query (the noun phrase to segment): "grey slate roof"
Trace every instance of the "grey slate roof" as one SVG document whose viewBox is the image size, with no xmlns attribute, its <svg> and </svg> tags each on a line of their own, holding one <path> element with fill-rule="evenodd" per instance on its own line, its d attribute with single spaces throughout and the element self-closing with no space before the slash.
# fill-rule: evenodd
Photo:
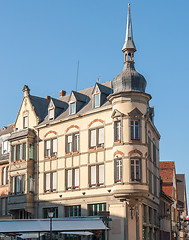
<svg viewBox="0 0 189 240">
<path fill-rule="evenodd" d="M 74 94 L 77 100 L 78 100 L 84 103 L 83 104 L 79 111 L 75 114 L 82 113 L 84 113 L 97 110 L 92 107 L 92 94 L 94 87 L 89 87 L 91 88 L 84 89 L 80 91 L 77 92 L 73 91 Z M 65 96 L 60 97 L 57 99 L 53 99 L 53 102 L 56 102 L 56 104 L 60 104 L 61 106 L 64 106 L 64 109 L 62 113 L 55 118 L 55 120 L 58 120 L 70 117 L 72 117 L 75 115 L 70 116 L 69 111 L 69 102 L 70 96 L 72 93 L 70 94 Z M 100 88 L 101 91 L 102 89 L 102 93 L 106 93 L 105 96 L 107 96 L 112 92 L 111 85 L 111 81 L 108 81 L 108 82 L 101 84 L 99 84 Z M 53 121 L 48 119 L 48 105 L 46 108 L 45 114 L 46 114 L 39 126 L 46 123 L 51 122 Z M 102 104 L 100 108 L 111 105 L 111 103 L 107 100 L 105 100 Z M 63 105 L 60 103 L 63 102 Z"/>
<path fill-rule="evenodd" d="M 53 98 L 51 98 L 55 106 L 55 107 L 63 109 L 66 107 L 66 103 L 60 100 Z"/>
<path fill-rule="evenodd" d="M 43 98 L 35 96 L 29 95 L 30 100 L 32 105 L 33 106 L 35 111 L 37 115 L 40 119 L 40 121 L 43 121 L 45 117 L 48 113 L 48 107 L 50 100 L 48 99 Z"/>
<path fill-rule="evenodd" d="M 16 138 L 21 138 L 29 135 L 30 136 L 34 136 L 35 138 L 35 133 L 33 129 L 27 128 L 28 129 L 24 129 L 17 132 L 18 131 L 13 132 L 9 138 L 9 140 L 12 140 Z"/>
</svg>

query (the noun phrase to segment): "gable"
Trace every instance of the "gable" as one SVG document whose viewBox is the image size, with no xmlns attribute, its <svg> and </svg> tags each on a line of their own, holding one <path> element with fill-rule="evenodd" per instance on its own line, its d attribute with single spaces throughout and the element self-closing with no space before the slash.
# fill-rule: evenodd
<svg viewBox="0 0 189 240">
<path fill-rule="evenodd" d="M 127 114 L 130 116 L 134 116 L 132 117 L 137 116 L 142 116 L 143 114 L 137 107 L 135 108 L 130 112 Z"/>
<path fill-rule="evenodd" d="M 116 109 L 115 109 L 112 114 L 111 117 L 114 118 L 123 116 L 123 113 L 122 113 Z"/>
</svg>

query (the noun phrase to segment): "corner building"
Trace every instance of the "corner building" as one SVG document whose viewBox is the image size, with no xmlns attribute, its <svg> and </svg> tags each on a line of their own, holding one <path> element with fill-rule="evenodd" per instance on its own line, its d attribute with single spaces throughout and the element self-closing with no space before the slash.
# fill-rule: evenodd
<svg viewBox="0 0 189 240">
<path fill-rule="evenodd" d="M 22 158 L 19 154 L 24 148 L 25 160 L 19 159 L 21 175 L 26 174 L 26 186 L 22 187 L 21 195 L 12 193 L 10 199 L 20 197 L 23 193 L 22 200 L 27 202 L 14 207 L 13 201 L 8 203 L 10 210 L 21 213 L 19 209 L 25 207 L 23 215 L 38 218 L 46 218 L 50 209 L 54 209 L 55 217 L 96 216 L 103 211 L 109 211 L 112 220 L 109 224 L 108 239 L 132 240 L 137 239 L 159 239 L 159 220 L 158 216 L 159 202 L 159 142 L 160 136 L 153 122 L 154 114 L 154 109 L 148 105 L 152 95 L 146 93 L 146 79 L 134 69 L 134 56 L 136 49 L 133 38 L 130 9 L 129 4 L 125 42 L 122 50 L 124 54 L 124 66 L 122 72 L 111 81 L 102 84 L 98 83 L 93 87 L 76 92 L 72 91 L 70 95 L 66 95 L 65 91 L 61 90 L 59 99 L 55 99 L 48 96 L 44 99 L 30 95 L 29 87 L 24 87 L 24 99 L 15 124 L 15 131 L 10 139 L 12 151 L 11 163 L 10 176 L 15 178 L 18 172 L 18 165 L 17 153 Z M 20 137 L 24 140 L 22 148 L 15 147 Z M 15 184 L 11 178 L 10 185 L 10 189 L 14 189 L 11 184 Z M 104 237 L 102 233 L 100 238 Z"/>
</svg>

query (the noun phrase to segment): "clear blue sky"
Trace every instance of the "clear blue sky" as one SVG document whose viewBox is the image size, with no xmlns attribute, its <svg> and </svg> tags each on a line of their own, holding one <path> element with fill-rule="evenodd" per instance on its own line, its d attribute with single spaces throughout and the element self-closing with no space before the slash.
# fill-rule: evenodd
<svg viewBox="0 0 189 240">
<path fill-rule="evenodd" d="M 24 83 L 30 87 L 32 95 L 43 96 L 50 95 L 57 98 L 60 90 L 64 89 L 69 93 L 75 86 L 77 64 L 78 58 L 80 62 L 78 90 L 93 86 L 100 74 L 102 82 L 112 80 L 123 68 L 123 54 L 121 50 L 124 42 L 128 0 L 24 0 L 0 0 L 0 104 L 1 110 L 0 127 L 15 121 L 23 96 L 22 90 Z M 147 79 L 147 92 L 152 95 L 151 105 L 155 105 L 155 123 L 161 135 L 160 150 L 160 160 L 175 160 L 177 173 L 186 173 L 189 187 L 189 156 L 188 152 L 189 120 L 188 106 L 189 78 L 188 70 L 189 66 L 189 32 L 188 28 L 189 18 L 189 0 L 171 0 L 167 1 L 163 0 L 154 1 L 150 0 L 131 0 L 131 11 L 135 43 L 137 50 L 135 55 L 136 69 Z"/>
</svg>

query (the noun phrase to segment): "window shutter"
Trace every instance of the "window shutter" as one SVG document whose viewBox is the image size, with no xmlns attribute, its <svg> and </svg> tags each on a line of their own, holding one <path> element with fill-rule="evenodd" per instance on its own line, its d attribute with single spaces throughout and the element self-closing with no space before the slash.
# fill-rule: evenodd
<svg viewBox="0 0 189 240">
<path fill-rule="evenodd" d="M 90 175 L 91 179 L 91 185 L 96 185 L 96 166 L 91 166 L 90 170 L 91 170 L 90 174 L 91 176 Z"/>
<path fill-rule="evenodd" d="M 74 150 L 75 152 L 79 151 L 79 134 L 75 134 L 74 137 Z"/>
<path fill-rule="evenodd" d="M 57 172 L 53 172 L 52 175 L 52 190 L 56 190 L 57 188 Z"/>
<path fill-rule="evenodd" d="M 45 190 L 48 191 L 50 190 L 50 173 L 46 173 L 45 176 Z"/>
<path fill-rule="evenodd" d="M 104 184 L 104 164 L 100 165 L 99 166 L 99 184 Z"/>
<path fill-rule="evenodd" d="M 53 155 L 56 155 L 57 151 L 57 139 L 53 139 L 52 143 L 53 145 Z"/>
<path fill-rule="evenodd" d="M 91 130 L 90 135 L 90 144 L 91 142 L 90 146 L 92 147 L 96 146 L 96 128 L 95 130 Z"/>
<path fill-rule="evenodd" d="M 2 181 L 3 179 L 2 184 L 3 185 L 7 184 L 6 183 L 6 168 L 4 167 L 2 172 L 3 174 Z"/>
<path fill-rule="evenodd" d="M 99 131 L 99 135 L 98 144 L 104 144 L 104 128 L 100 128 Z"/>
<path fill-rule="evenodd" d="M 75 173 L 74 178 L 74 187 L 79 187 L 79 168 L 78 168 L 74 170 L 74 175 Z"/>
<path fill-rule="evenodd" d="M 72 186 L 72 170 L 70 169 L 71 170 L 67 170 L 67 188 L 71 188 Z"/>
<path fill-rule="evenodd" d="M 50 140 L 49 140 L 47 141 L 46 142 L 46 149 L 50 149 Z"/>
</svg>

